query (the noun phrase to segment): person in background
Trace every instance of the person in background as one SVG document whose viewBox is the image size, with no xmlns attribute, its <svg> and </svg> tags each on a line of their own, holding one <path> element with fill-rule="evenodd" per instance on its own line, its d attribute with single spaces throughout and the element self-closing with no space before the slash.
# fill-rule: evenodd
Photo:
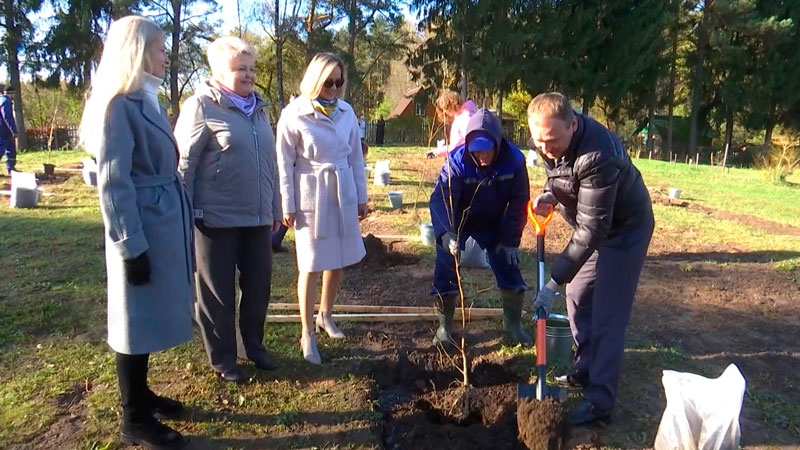
<svg viewBox="0 0 800 450">
<path fill-rule="evenodd" d="M 264 328 L 270 295 L 272 260 L 270 240 L 272 231 L 276 231 L 282 217 L 279 196 L 274 138 L 264 101 L 254 90 L 255 50 L 238 37 L 221 37 L 210 44 L 207 53 L 212 76 L 201 84 L 194 95 L 185 101 L 175 128 L 181 155 L 180 172 L 193 201 L 196 230 L 197 278 L 198 290 L 197 317 L 211 367 L 223 380 L 241 383 L 245 378 L 236 358 L 252 360 L 257 369 L 272 370 L 277 367 L 269 357 L 263 343 Z M 240 296 L 237 315 L 236 275 L 238 269 Z"/>
<path fill-rule="evenodd" d="M 526 222 L 526 208 L 529 198 L 529 183 L 525 160 L 520 150 L 502 136 L 499 120 L 488 110 L 483 109 L 476 112 L 468 122 L 466 141 L 448 155 L 430 199 L 430 211 L 437 243 L 433 286 L 430 293 L 435 299 L 440 325 L 433 339 L 434 345 L 454 342 L 451 335 L 454 312 L 459 293 L 454 259 L 463 248 L 468 237 L 474 238 L 481 248 L 488 250 L 488 258 L 502 298 L 505 330 L 514 342 L 530 345 L 533 339 L 521 327 L 522 304 L 527 287 L 519 270 L 520 258 L 519 245 Z"/>
<path fill-rule="evenodd" d="M 636 289 L 654 227 L 654 220 L 650 197 L 639 171 L 633 164 L 617 136 L 590 117 L 574 112 L 567 98 L 562 93 L 552 92 L 538 95 L 529 104 L 527 116 L 533 142 L 542 155 L 547 177 L 543 193 L 535 198 L 534 205 L 537 214 L 544 215 L 554 206 L 559 204 L 562 215 L 574 230 L 567 247 L 555 259 L 551 267 L 551 279 L 537 295 L 534 308 L 542 307 L 549 313 L 554 303 L 558 286 L 566 284 L 566 303 L 570 326 L 577 347 L 573 369 L 557 379 L 560 383 L 583 388 L 584 401 L 569 413 L 570 422 L 575 426 L 609 418 L 615 403 L 624 350 L 624 340 Z"/>
<path fill-rule="evenodd" d="M 376 146 L 384 146 L 385 130 L 386 122 L 381 114 L 378 120 L 376 126 Z"/>
<path fill-rule="evenodd" d="M 192 339 L 192 309 L 194 300 L 191 203 L 177 172 L 178 150 L 166 113 L 158 103 L 158 91 L 169 63 L 165 48 L 165 37 L 158 25 L 139 16 L 128 16 L 111 23 L 106 35 L 102 55 L 92 80 L 91 91 L 82 117 L 80 136 L 85 149 L 97 157 L 100 206 L 105 229 L 105 254 L 107 273 L 108 314 L 108 343 L 114 351 L 122 408 L 121 439 L 124 444 L 136 444 L 152 449 L 181 449 L 186 442 L 180 433 L 161 423 L 157 418 L 177 418 L 184 408 L 178 401 L 156 395 L 148 388 L 147 379 L 150 353 L 161 351 Z"/>
<path fill-rule="evenodd" d="M 5 154 L 6 160 L 6 168 L 9 175 L 15 170 L 16 158 L 16 145 L 17 131 L 13 108 L 13 97 L 15 93 L 14 87 L 8 86 L 0 85 L 0 160 Z"/>
<path fill-rule="evenodd" d="M 313 58 L 306 71 L 300 86 L 302 94 L 285 108 L 278 123 L 277 142 L 282 205 L 284 213 L 284 224 L 295 229 L 296 250 L 298 271 L 298 294 L 302 331 L 300 343 L 304 359 L 313 364 L 321 364 L 321 359 L 312 322 L 318 279 L 322 278 L 320 309 L 315 322 L 317 330 L 322 327 L 331 338 L 345 338 L 332 319 L 333 306 L 342 278 L 342 268 L 359 262 L 366 254 L 358 221 L 367 215 L 367 189 L 357 119 L 350 104 L 338 98 L 347 79 L 346 66 L 338 56 L 328 53 L 319 53 Z"/>
<path fill-rule="evenodd" d="M 435 103 L 439 114 L 445 123 L 450 123 L 450 129 L 449 140 L 446 146 L 441 149 L 432 150 L 426 153 L 430 157 L 436 157 L 443 156 L 451 152 L 464 143 L 467 132 L 467 128 L 470 118 L 477 110 L 476 106 L 472 100 L 462 102 L 458 94 L 451 90 L 445 90 L 440 94 Z"/>
</svg>

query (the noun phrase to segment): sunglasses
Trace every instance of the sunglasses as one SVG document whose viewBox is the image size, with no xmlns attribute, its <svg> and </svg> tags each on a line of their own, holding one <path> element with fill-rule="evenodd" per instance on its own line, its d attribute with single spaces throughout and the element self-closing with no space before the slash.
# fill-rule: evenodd
<svg viewBox="0 0 800 450">
<path fill-rule="evenodd" d="M 334 86 L 335 84 L 336 88 L 340 88 L 344 85 L 345 80 L 341 78 L 340 79 L 333 81 L 335 80 L 327 79 L 322 85 L 326 88 L 330 88 Z"/>
</svg>

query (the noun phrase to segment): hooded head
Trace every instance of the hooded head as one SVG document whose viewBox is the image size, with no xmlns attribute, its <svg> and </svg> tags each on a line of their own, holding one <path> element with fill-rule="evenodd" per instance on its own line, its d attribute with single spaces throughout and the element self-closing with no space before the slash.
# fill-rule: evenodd
<svg viewBox="0 0 800 450">
<path fill-rule="evenodd" d="M 481 167 L 486 167 L 490 166 L 495 162 L 501 149 L 502 137 L 500 124 L 496 116 L 487 109 L 484 108 L 477 111 L 469 120 L 465 142 L 465 159 L 469 154 L 469 158 L 477 165 Z"/>
</svg>

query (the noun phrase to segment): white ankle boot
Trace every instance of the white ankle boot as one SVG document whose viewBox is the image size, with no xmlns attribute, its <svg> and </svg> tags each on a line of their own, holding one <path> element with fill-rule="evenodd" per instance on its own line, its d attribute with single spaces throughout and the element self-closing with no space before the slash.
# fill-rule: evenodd
<svg viewBox="0 0 800 450">
<path fill-rule="evenodd" d="M 304 359 L 310 363 L 316 365 L 321 365 L 321 358 L 317 347 L 316 336 L 314 332 L 302 333 L 300 343 Z"/>
<path fill-rule="evenodd" d="M 330 338 L 337 339 L 343 339 L 345 336 L 343 332 L 336 326 L 332 319 L 332 315 L 325 315 L 321 312 L 319 312 L 316 317 L 316 331 L 319 332 L 320 328 L 324 329 Z"/>
</svg>

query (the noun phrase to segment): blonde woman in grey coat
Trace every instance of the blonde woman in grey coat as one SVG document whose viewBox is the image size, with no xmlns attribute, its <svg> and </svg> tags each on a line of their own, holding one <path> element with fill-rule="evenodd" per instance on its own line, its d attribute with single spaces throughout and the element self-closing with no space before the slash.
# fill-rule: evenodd
<svg viewBox="0 0 800 450">
<path fill-rule="evenodd" d="M 180 402 L 155 395 L 147 386 L 149 353 L 165 350 L 192 338 L 193 268 L 191 245 L 191 206 L 177 172 L 177 147 L 165 111 L 159 107 L 157 93 L 169 62 L 165 52 L 164 35 L 155 24 L 141 17 L 129 16 L 112 23 L 106 36 L 102 57 L 92 81 L 92 89 L 81 122 L 81 138 L 87 150 L 96 155 L 99 167 L 98 182 L 101 210 L 105 227 L 105 248 L 108 285 L 108 341 L 115 353 L 122 408 L 121 441 L 126 444 L 136 444 L 153 449 L 183 448 L 185 442 L 180 433 L 160 423 L 155 417 L 176 417 L 183 410 Z"/>
<path fill-rule="evenodd" d="M 237 37 L 223 37 L 214 41 L 207 50 L 212 74 L 184 104 L 175 129 L 181 153 L 180 172 L 193 200 L 196 234 L 198 299 L 197 316 L 211 366 L 225 381 L 242 382 L 246 378 L 237 363 L 237 357 L 251 360 L 257 369 L 270 370 L 276 367 L 268 356 L 263 344 L 265 320 L 270 293 L 271 271 L 271 233 L 280 226 L 281 213 L 277 182 L 274 138 L 263 100 L 254 92 L 254 52 L 251 46 Z M 240 271 L 239 282 L 241 293 L 237 325 L 236 318 L 235 272 Z"/>
</svg>

